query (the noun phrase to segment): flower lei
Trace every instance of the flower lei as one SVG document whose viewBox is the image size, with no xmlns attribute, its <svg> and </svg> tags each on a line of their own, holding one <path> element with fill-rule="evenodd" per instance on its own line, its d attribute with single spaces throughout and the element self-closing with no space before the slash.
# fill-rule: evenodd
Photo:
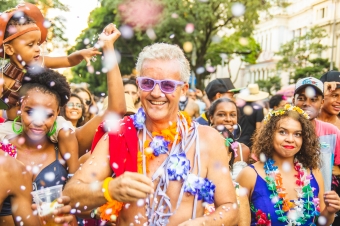
<svg viewBox="0 0 340 226">
<path fill-rule="evenodd" d="M 286 222 L 290 225 L 304 225 L 308 219 L 319 216 L 320 212 L 319 203 L 319 198 L 314 198 L 313 189 L 310 184 L 310 180 L 312 179 L 312 175 L 307 175 L 307 171 L 295 158 L 294 163 L 294 168 L 298 173 L 294 176 L 297 178 L 296 183 L 299 187 L 297 191 L 299 199 L 294 201 L 293 203 L 286 197 L 288 192 L 285 192 L 285 188 L 283 187 L 282 178 L 277 166 L 274 166 L 274 160 L 268 159 L 264 165 L 264 169 L 266 173 L 265 179 L 267 183 L 267 187 L 272 193 L 270 196 L 271 201 L 276 198 L 278 200 L 273 206 L 278 209 L 274 212 L 279 216 L 278 220 L 282 222 Z M 290 219 L 286 213 L 290 211 L 292 206 L 296 214 L 296 219 Z"/>
<path fill-rule="evenodd" d="M 184 191 L 193 195 L 198 195 L 198 200 L 202 200 L 210 204 L 213 203 L 214 199 L 215 185 L 211 181 L 206 178 L 202 178 L 194 174 L 189 173 L 190 169 L 190 161 L 186 157 L 185 153 L 178 154 L 174 154 L 170 155 L 170 159 L 168 164 L 167 171 L 169 176 L 169 180 L 180 180 L 184 181 Z M 177 123 L 171 123 L 169 127 L 165 129 L 160 132 L 154 132 L 151 134 L 153 138 L 154 137 L 152 141 L 145 141 L 144 146 L 146 151 L 144 152 L 146 161 L 146 172 L 149 172 L 148 166 L 148 162 L 161 154 L 169 154 L 169 150 L 173 144 L 177 134 Z M 136 114 L 130 117 L 133 119 L 136 129 L 142 129 L 145 122 L 146 117 L 143 108 L 139 108 Z M 138 172 L 143 174 L 143 166 L 142 168 L 143 161 L 142 150 L 138 150 Z M 187 125 L 191 125 L 191 119 L 187 113 L 181 110 L 179 117 L 184 118 L 187 123 Z M 180 133 L 176 140 L 177 144 L 181 141 L 181 136 Z"/>
<path fill-rule="evenodd" d="M 256 226 L 271 226 L 271 220 L 270 215 L 268 212 L 267 216 L 262 210 L 258 209 L 255 208 L 253 204 L 254 203 L 250 203 L 250 207 L 251 211 L 255 213 L 255 217 L 257 221 L 256 224 Z"/>
<path fill-rule="evenodd" d="M 167 171 L 169 176 L 169 180 L 173 180 L 184 181 L 184 191 L 194 195 L 198 194 L 198 199 L 208 203 L 213 203 L 214 199 L 215 186 L 211 181 L 206 178 L 202 178 L 196 175 L 189 173 L 190 169 L 190 162 L 186 157 L 185 153 L 171 154 L 167 167 Z M 177 123 L 171 123 L 169 127 L 159 132 L 154 132 L 151 134 L 153 138 L 152 142 L 147 141 L 143 144 L 144 150 L 144 155 L 146 163 L 146 172 L 149 172 L 149 161 L 162 154 L 168 153 L 174 143 L 177 133 Z M 113 199 L 113 202 L 109 202 L 100 207 L 99 212 L 102 220 L 110 221 L 115 221 L 117 218 L 124 204 Z M 130 116 L 137 130 L 142 130 L 145 123 L 146 116 L 143 109 L 139 108 L 136 114 Z M 138 173 L 143 173 L 143 155 L 142 150 L 138 150 L 137 162 L 138 166 Z M 187 125 L 191 125 L 191 119 L 186 112 L 180 112 L 179 117 L 187 122 Z M 176 140 L 176 144 L 181 141 L 181 136 L 180 133 Z"/>
<path fill-rule="evenodd" d="M 309 119 L 309 117 L 307 113 L 306 113 L 300 108 L 299 107 L 290 105 L 291 104 L 286 104 L 283 109 L 275 110 L 270 111 L 265 117 L 264 119 L 264 123 L 267 123 L 271 118 L 272 117 L 282 115 L 287 111 L 295 111 L 297 112 L 304 117 L 304 118 Z"/>
<path fill-rule="evenodd" d="M 1 149 L 5 152 L 12 157 L 16 158 L 17 156 L 17 151 L 16 147 L 12 144 L 7 142 L 0 142 L 0 149 Z"/>
</svg>

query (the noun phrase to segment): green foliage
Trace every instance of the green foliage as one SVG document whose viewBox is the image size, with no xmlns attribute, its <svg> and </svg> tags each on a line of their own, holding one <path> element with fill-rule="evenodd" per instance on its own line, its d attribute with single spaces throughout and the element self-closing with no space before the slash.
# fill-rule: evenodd
<svg viewBox="0 0 340 226">
<path fill-rule="evenodd" d="M 237 0 L 244 5 L 246 9 L 244 15 L 236 18 L 232 13 L 232 6 L 237 2 L 232 0 L 211 0 L 207 1 L 199 0 L 161 0 L 164 6 L 163 17 L 153 29 L 156 35 L 155 39 L 151 40 L 144 30 L 135 31 L 133 38 L 129 39 L 120 38 L 115 45 L 116 49 L 121 53 L 121 58 L 120 68 L 123 74 L 130 74 L 134 67 L 138 54 L 144 46 L 157 42 L 163 42 L 175 44 L 181 47 L 187 42 L 191 43 L 193 47 L 192 50 L 185 53 L 191 64 L 191 70 L 195 74 L 197 81 L 197 86 L 203 89 L 203 81 L 210 73 L 206 71 L 202 73 L 198 74 L 196 69 L 201 68 L 209 64 L 217 65 L 221 62 L 219 54 L 221 53 L 220 48 L 231 57 L 237 55 L 241 55 L 243 61 L 250 63 L 255 62 L 256 58 L 260 51 L 259 46 L 251 36 L 254 27 L 259 21 L 259 11 L 268 9 L 272 5 L 285 0 L 268 1 L 258 0 Z M 82 43 L 86 37 L 90 38 L 95 33 L 100 33 L 105 26 L 110 22 L 114 23 L 119 27 L 123 24 L 117 10 L 122 0 L 101 0 L 101 7 L 96 9 L 91 13 L 89 21 L 89 28 L 85 30 L 79 37 L 78 42 L 71 50 L 77 50 L 86 46 Z M 84 81 L 90 83 L 90 87 L 91 91 L 99 92 L 100 83 L 91 83 L 94 77 L 103 77 L 95 81 L 105 82 L 104 76 L 94 75 L 88 72 L 84 64 L 72 69 L 73 73 L 77 75 L 81 74 L 82 78 L 75 78 L 75 81 Z M 224 33 L 232 30 L 235 34 L 229 37 L 218 38 L 218 34 Z M 188 23 L 193 24 L 195 29 L 192 33 L 186 32 L 185 28 Z M 249 42 L 245 45 L 241 45 L 239 41 L 242 36 Z M 99 64 L 94 64 L 95 71 L 100 71 L 101 69 Z"/>
<path fill-rule="evenodd" d="M 280 50 L 276 54 L 282 57 L 280 61 L 277 64 L 277 69 L 287 71 L 290 73 L 290 78 L 295 82 L 301 78 L 312 76 L 318 78 L 325 72 L 329 70 L 330 64 L 328 59 L 320 58 L 322 52 L 330 47 L 322 44 L 321 40 L 327 36 L 324 29 L 319 27 L 312 27 L 306 34 L 299 37 L 292 38 L 292 40 L 281 46 Z"/>
<path fill-rule="evenodd" d="M 270 77 L 266 80 L 262 80 L 262 79 L 257 81 L 257 83 L 261 89 L 263 89 L 271 95 L 273 91 L 278 91 L 281 87 L 281 78 L 278 76 L 272 76 L 274 77 Z"/>
</svg>

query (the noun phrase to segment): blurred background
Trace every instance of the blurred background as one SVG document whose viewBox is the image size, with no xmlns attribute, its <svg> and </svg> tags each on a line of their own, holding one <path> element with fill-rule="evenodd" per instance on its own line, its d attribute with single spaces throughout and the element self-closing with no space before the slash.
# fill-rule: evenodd
<svg viewBox="0 0 340 226">
<path fill-rule="evenodd" d="M 122 33 L 122 37 L 118 40 L 115 46 L 120 60 L 120 68 L 123 75 L 136 75 L 135 64 L 138 54 L 144 46 L 157 42 L 164 42 L 176 44 L 182 47 L 191 64 L 192 73 L 190 81 L 191 88 L 198 88 L 203 90 L 208 82 L 216 78 L 230 78 L 236 87 L 244 87 L 251 83 L 257 83 L 263 91 L 268 92 L 272 95 L 278 92 L 290 96 L 294 88 L 294 84 L 299 78 L 313 76 L 318 78 L 325 72 L 333 69 L 337 70 L 340 66 L 339 29 L 340 12 L 338 0 L 197 0 L 39 0 L 26 0 L 38 5 L 49 22 L 49 37 L 43 47 L 44 53 L 52 56 L 65 55 L 79 49 L 92 47 L 96 42 L 98 35 L 108 23 L 115 23 Z M 86 67 L 85 61 L 73 68 L 60 70 L 71 82 L 80 85 L 88 86 L 91 92 L 98 96 L 106 96 L 106 72 L 102 65 L 100 57 L 90 67 Z M 22 1 L 12 0 L 0 0 L 0 12 L 13 7 Z"/>
</svg>

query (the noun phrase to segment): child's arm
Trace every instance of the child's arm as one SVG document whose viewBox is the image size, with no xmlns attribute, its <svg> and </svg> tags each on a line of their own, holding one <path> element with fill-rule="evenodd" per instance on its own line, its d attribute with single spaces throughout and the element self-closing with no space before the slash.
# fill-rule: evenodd
<svg viewBox="0 0 340 226">
<path fill-rule="evenodd" d="M 85 59 L 86 62 L 88 67 L 91 63 L 91 58 L 97 55 L 101 54 L 101 52 L 99 52 L 97 48 L 93 47 L 88 49 L 84 49 L 71 53 L 70 55 L 61 57 L 57 57 L 41 56 L 40 59 L 43 63 L 43 66 L 47 68 L 58 68 L 71 67 L 77 65 L 83 60 Z"/>
</svg>

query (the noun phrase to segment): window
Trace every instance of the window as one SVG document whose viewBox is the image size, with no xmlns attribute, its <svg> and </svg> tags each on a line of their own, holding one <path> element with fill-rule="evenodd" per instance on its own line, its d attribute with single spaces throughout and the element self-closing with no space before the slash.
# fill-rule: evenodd
<svg viewBox="0 0 340 226">
<path fill-rule="evenodd" d="M 328 11 L 326 7 L 322 8 L 317 10 L 317 19 L 322 19 L 327 18 L 327 12 L 328 14 L 327 10 Z"/>
</svg>

